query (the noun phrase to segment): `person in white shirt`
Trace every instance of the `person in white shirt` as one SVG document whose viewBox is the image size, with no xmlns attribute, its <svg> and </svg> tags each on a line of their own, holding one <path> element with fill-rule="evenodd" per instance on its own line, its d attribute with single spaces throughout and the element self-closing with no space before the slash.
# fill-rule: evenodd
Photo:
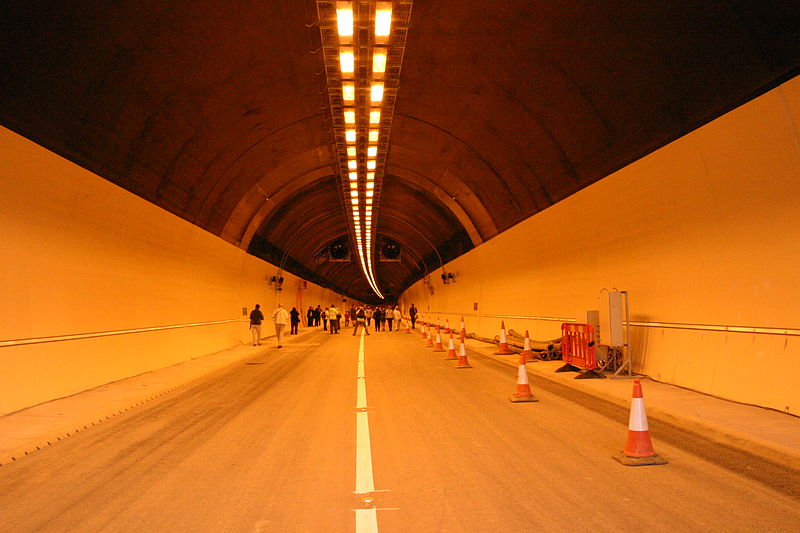
<svg viewBox="0 0 800 533">
<path fill-rule="evenodd" d="M 399 311 L 399 306 L 395 306 L 394 310 L 392 311 L 394 318 L 396 326 L 396 331 L 400 332 L 400 327 L 402 316 L 400 309 Z"/>
<path fill-rule="evenodd" d="M 329 326 L 331 334 L 339 334 L 339 319 L 340 315 L 338 309 L 333 305 L 331 305 L 327 312 Z"/>
<path fill-rule="evenodd" d="M 277 342 L 278 343 L 277 348 L 282 348 L 283 336 L 283 331 L 289 320 L 289 314 L 279 302 L 277 309 L 272 314 L 272 319 L 273 317 L 276 332 Z"/>
</svg>

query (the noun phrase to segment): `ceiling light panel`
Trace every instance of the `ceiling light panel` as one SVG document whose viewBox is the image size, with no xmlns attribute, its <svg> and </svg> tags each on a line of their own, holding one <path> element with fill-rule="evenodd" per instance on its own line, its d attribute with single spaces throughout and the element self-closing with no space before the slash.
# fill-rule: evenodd
<svg viewBox="0 0 800 533">
<path fill-rule="evenodd" d="M 365 277 L 375 294 L 382 298 L 374 273 L 374 250 L 381 185 L 386 158 L 405 42 L 410 20 L 412 0 L 391 1 L 361 0 L 357 2 L 346 0 L 316 0 L 327 85 L 330 116 L 336 148 L 333 152 L 338 160 L 333 166 L 343 182 L 342 199 L 346 216 Z M 358 209 L 362 198 L 366 207 L 363 213 Z M 366 215 L 365 231 L 362 232 L 362 215 Z M 373 225 L 373 206 L 377 220 Z"/>
</svg>

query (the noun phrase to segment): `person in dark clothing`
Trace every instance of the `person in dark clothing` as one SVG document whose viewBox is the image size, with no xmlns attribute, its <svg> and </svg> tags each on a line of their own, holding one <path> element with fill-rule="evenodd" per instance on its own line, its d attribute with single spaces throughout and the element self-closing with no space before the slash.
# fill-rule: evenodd
<svg viewBox="0 0 800 533">
<path fill-rule="evenodd" d="M 320 325 L 322 310 L 320 306 L 318 305 L 314 310 L 314 326 L 318 326 Z"/>
<path fill-rule="evenodd" d="M 411 328 L 415 330 L 415 325 L 417 314 L 417 310 L 413 303 L 412 304 L 409 310 L 409 315 L 411 323 Z"/>
<path fill-rule="evenodd" d="M 300 312 L 294 306 L 290 312 L 290 335 L 298 335 L 298 327 L 301 320 L 300 317 Z"/>
<path fill-rule="evenodd" d="M 314 325 L 314 311 L 312 306 L 309 306 L 308 310 L 306 314 L 307 322 L 307 326 L 309 327 L 313 327 Z"/>
<path fill-rule="evenodd" d="M 261 324 L 265 317 L 260 309 L 260 305 L 256 303 L 254 310 L 250 314 L 250 329 L 252 334 L 253 340 L 253 346 L 260 345 L 261 333 Z"/>
<path fill-rule="evenodd" d="M 353 335 L 354 337 L 357 333 L 359 326 L 362 327 L 366 335 L 370 335 L 369 330 L 366 323 L 366 314 L 363 308 L 359 308 L 356 313 L 356 317 L 354 321 L 354 326 Z"/>
</svg>

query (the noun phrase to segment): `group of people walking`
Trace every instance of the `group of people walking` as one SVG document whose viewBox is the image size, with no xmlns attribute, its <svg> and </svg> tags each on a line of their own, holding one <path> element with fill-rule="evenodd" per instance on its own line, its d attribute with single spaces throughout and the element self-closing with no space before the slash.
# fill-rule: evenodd
<svg viewBox="0 0 800 533">
<path fill-rule="evenodd" d="M 360 325 L 369 336 L 369 328 L 372 324 L 376 332 L 385 331 L 388 325 L 388 331 L 400 331 L 402 316 L 399 306 L 353 307 L 343 313 L 333 305 L 324 309 L 319 306 L 309 306 L 306 315 L 306 326 L 311 327 L 317 327 L 322 323 L 324 331 L 328 331 L 332 334 L 339 334 L 342 319 L 345 327 L 349 327 L 351 321 L 354 327 L 353 335 L 357 334 Z M 281 349 L 283 342 L 283 332 L 286 325 L 290 325 L 290 335 L 297 335 L 301 318 L 300 312 L 294 307 L 288 313 L 281 303 L 271 314 L 275 326 L 277 341 L 277 347 Z M 257 303 L 254 309 L 250 314 L 250 327 L 253 338 L 253 346 L 261 346 L 261 325 L 266 318 Z M 412 303 L 409 313 L 412 329 L 415 325 L 417 310 Z"/>
</svg>

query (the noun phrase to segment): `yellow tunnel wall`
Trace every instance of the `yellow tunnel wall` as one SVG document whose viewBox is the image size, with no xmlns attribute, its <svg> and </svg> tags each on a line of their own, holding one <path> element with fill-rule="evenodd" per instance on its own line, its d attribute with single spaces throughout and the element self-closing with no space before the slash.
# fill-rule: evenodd
<svg viewBox="0 0 800 533">
<path fill-rule="evenodd" d="M 9 412 L 252 341 L 243 307 L 249 312 L 259 302 L 267 317 L 280 301 L 287 309 L 320 304 L 324 306 L 342 300 L 339 295 L 284 272 L 283 291 L 272 290 L 266 278 L 277 275 L 278 268 L 159 208 L 6 129 L 0 128 L 0 275 L 0 414 Z M 6 341 L 201 323 L 222 323 L 93 338 L 10 346 Z M 263 328 L 262 335 L 275 335 L 269 318 Z"/>
<path fill-rule="evenodd" d="M 532 338 L 544 340 L 560 336 L 561 318 L 576 319 L 586 310 L 597 309 L 600 290 L 615 288 L 629 292 L 631 323 L 645 323 L 631 328 L 631 350 L 634 370 L 659 380 L 724 398 L 800 414 L 800 389 L 795 376 L 800 375 L 800 282 L 800 79 L 796 78 L 658 150 L 516 226 L 446 265 L 446 271 L 456 273 L 456 283 L 443 284 L 437 273 L 432 276 L 432 295 L 422 280 L 408 289 L 401 299 L 406 309 L 413 301 L 424 315 L 459 321 L 464 314 L 468 330 L 490 337 L 498 335 L 502 315 L 540 318 L 505 318 L 506 328 L 529 329 Z M 704 325 L 794 329 L 788 332 L 748 333 L 696 329 Z M 670 323 L 671 327 L 652 327 L 655 323 Z"/>
</svg>

